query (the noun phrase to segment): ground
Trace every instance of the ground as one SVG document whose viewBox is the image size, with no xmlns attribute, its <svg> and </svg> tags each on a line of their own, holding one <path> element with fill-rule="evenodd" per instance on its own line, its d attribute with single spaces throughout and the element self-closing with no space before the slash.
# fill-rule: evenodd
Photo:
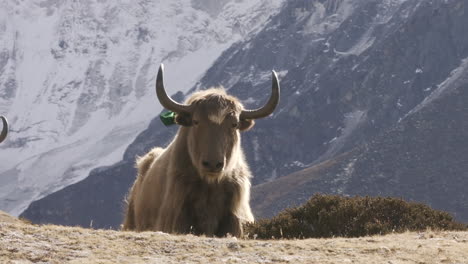
<svg viewBox="0 0 468 264">
<path fill-rule="evenodd" d="M 0 263 L 144 263 L 390 263 L 437 263 L 468 264 L 468 232 L 427 231 L 418 233 L 408 232 L 401 234 L 355 238 L 310 239 L 302 240 L 252 240 L 232 238 L 213 238 L 165 234 L 158 232 L 127 232 L 108 230 L 96 230 L 73 227 L 46 225 L 33 225 L 16 219 L 0 212 Z"/>
</svg>

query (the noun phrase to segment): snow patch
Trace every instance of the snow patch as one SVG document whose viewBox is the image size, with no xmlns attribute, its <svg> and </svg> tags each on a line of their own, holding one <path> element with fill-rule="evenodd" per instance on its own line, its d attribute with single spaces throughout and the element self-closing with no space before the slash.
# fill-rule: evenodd
<svg viewBox="0 0 468 264">
<path fill-rule="evenodd" d="M 260 146 L 259 145 L 258 138 L 254 137 L 252 141 L 254 153 L 254 160 L 258 162 L 260 159 L 260 155 L 259 150 Z"/>
<path fill-rule="evenodd" d="M 405 115 L 403 119 L 412 114 L 415 113 L 428 105 L 433 101 L 441 96 L 446 92 L 448 92 L 447 87 L 459 87 L 455 84 L 458 82 L 462 83 L 467 81 L 468 77 L 468 57 L 461 61 L 460 66 L 453 70 L 445 80 L 439 84 L 437 86 L 425 99 Z M 428 88 L 423 91 L 430 91 L 432 88 Z"/>
<path fill-rule="evenodd" d="M 343 119 L 343 123 L 344 127 L 337 128 L 337 133 L 341 133 L 339 135 L 334 137 L 326 143 L 330 145 L 325 153 L 318 160 L 322 161 L 338 152 L 342 148 L 346 138 L 350 136 L 355 129 L 364 121 L 365 121 L 367 116 L 365 111 L 358 110 L 345 114 Z"/>
<path fill-rule="evenodd" d="M 304 27 L 303 34 L 306 35 L 315 35 L 318 37 L 321 35 L 326 34 L 335 30 L 345 19 L 351 15 L 354 10 L 355 6 L 351 0 L 345 0 L 340 2 L 338 7 L 336 9 L 334 13 L 328 14 L 325 5 L 327 3 L 322 3 L 318 1 L 314 2 L 314 10 Z M 305 16 L 310 14 L 302 14 Z"/>
<path fill-rule="evenodd" d="M 333 193 L 340 194 L 344 194 L 345 192 L 345 188 L 347 185 L 346 183 L 350 180 L 352 176 L 354 171 L 354 167 L 357 161 L 357 158 L 353 158 L 355 159 L 350 160 L 348 164 L 344 167 L 342 172 L 338 174 L 336 178 L 332 181 L 336 187 L 332 191 Z"/>
<path fill-rule="evenodd" d="M 193 86 L 221 53 L 234 43 L 248 37 L 251 32 L 259 30 L 271 16 L 278 12 L 283 0 L 266 1 L 225 0 L 221 3 L 198 1 L 195 9 L 190 1 L 177 0 L 171 1 L 84 1 L 2 1 L 0 14 L 0 112 L 8 117 L 11 129 L 8 139 L 0 147 L 0 209 L 17 216 L 32 201 L 84 178 L 95 167 L 110 165 L 121 159 L 126 148 L 157 114 L 161 109 L 154 92 L 154 80 L 159 63 L 164 62 L 166 66 L 166 85 L 169 95 L 179 91 L 187 92 Z"/>
</svg>

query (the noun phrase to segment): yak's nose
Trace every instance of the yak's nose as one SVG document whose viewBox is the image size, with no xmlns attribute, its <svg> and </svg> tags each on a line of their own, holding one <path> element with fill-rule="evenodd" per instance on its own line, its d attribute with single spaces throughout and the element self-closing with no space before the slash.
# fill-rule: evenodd
<svg viewBox="0 0 468 264">
<path fill-rule="evenodd" d="M 210 172 L 219 172 L 223 170 L 224 166 L 224 162 L 222 161 L 211 161 L 205 160 L 201 162 L 204 169 Z"/>
</svg>

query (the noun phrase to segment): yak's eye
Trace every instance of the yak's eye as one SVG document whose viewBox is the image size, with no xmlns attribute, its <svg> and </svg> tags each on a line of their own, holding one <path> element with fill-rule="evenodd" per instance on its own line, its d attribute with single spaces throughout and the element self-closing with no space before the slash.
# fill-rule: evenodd
<svg viewBox="0 0 468 264">
<path fill-rule="evenodd" d="M 234 123 L 232 123 L 232 127 L 235 128 L 236 128 L 238 127 L 238 123 L 236 122 Z"/>
</svg>

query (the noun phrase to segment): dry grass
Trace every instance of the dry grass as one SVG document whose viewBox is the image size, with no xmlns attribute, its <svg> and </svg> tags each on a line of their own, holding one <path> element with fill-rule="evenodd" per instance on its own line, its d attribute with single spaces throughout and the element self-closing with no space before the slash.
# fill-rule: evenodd
<svg viewBox="0 0 468 264">
<path fill-rule="evenodd" d="M 0 263 L 150 263 L 454 263 L 468 263 L 468 232 L 444 232 L 428 231 L 421 233 L 408 233 L 356 238 L 344 238 L 266 241 L 229 238 L 224 239 L 189 236 L 177 236 L 156 232 L 144 232 L 140 233 L 105 230 L 97 230 L 49 225 L 41 226 L 33 225 L 17 220 L 4 221 L 0 220 Z"/>
</svg>

